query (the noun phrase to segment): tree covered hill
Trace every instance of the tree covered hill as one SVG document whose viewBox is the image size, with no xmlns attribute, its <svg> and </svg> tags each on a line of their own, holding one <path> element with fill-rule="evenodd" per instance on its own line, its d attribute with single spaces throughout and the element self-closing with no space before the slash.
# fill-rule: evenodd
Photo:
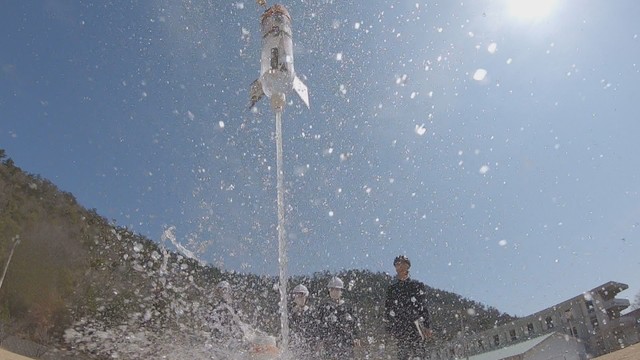
<svg viewBox="0 0 640 360">
<path fill-rule="evenodd" d="M 241 296 L 237 300 L 244 320 L 253 326 L 274 335 L 279 332 L 277 277 L 229 273 L 169 251 L 156 243 L 125 228 L 111 224 L 94 210 L 88 210 L 79 205 L 72 194 L 61 191 L 50 181 L 23 171 L 0 148 L 0 271 L 9 262 L 4 280 L 0 286 L 0 334 L 13 334 L 44 344 L 107 357 L 116 352 L 126 355 L 127 346 L 137 341 L 135 349 L 147 349 L 146 356 L 153 356 L 166 350 L 156 345 L 163 342 L 176 344 L 176 334 L 189 334 L 189 342 L 204 334 L 203 326 L 207 306 L 213 299 L 215 284 L 221 280 L 228 280 Z M 446 291 L 427 287 L 436 345 L 459 336 L 460 332 L 473 333 L 510 321 L 511 317 L 495 309 Z M 382 321 L 385 290 L 391 280 L 390 275 L 355 269 L 338 273 L 348 285 L 345 296 L 357 309 L 365 345 L 373 349 L 386 342 Z M 304 281 L 312 293 L 312 301 L 321 302 L 327 296 L 325 286 L 332 274 L 324 272 L 290 279 L 290 286 Z"/>
</svg>

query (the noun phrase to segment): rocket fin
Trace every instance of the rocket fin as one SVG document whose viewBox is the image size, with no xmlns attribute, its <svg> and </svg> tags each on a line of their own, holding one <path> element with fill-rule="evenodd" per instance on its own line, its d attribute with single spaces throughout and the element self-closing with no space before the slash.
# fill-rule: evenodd
<svg viewBox="0 0 640 360">
<path fill-rule="evenodd" d="M 249 108 L 251 108 L 265 95 L 263 89 L 262 90 L 262 85 L 259 79 L 257 79 L 251 84 L 250 91 L 250 99 Z"/>
<path fill-rule="evenodd" d="M 309 98 L 307 86 L 296 76 L 295 77 L 293 83 L 293 88 L 298 95 L 308 108 L 310 108 L 309 102 Z"/>
</svg>

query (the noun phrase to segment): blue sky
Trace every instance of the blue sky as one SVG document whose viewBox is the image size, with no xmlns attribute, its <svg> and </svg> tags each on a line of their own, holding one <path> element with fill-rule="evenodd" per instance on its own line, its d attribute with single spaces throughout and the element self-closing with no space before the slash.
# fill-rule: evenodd
<svg viewBox="0 0 640 360">
<path fill-rule="evenodd" d="M 634 1 L 549 1 L 548 8 L 516 9 L 509 0 L 461 2 L 333 1 L 282 1 L 293 17 L 295 69 L 310 89 L 310 111 L 292 93 L 284 117 L 284 135 L 289 273 L 300 274 L 356 268 L 392 272 L 392 257 L 403 252 L 413 259 L 412 275 L 431 286 L 449 290 L 515 315 L 528 315 L 612 280 L 630 284 L 623 296 L 632 299 L 640 290 L 640 179 L 637 105 L 640 101 L 640 6 Z M 259 74 L 260 40 L 259 17 L 263 10 L 254 2 L 168 1 L 143 2 L 46 0 L 5 2 L 0 19 L 0 146 L 23 169 L 49 179 L 89 208 L 173 249 L 172 237 L 201 260 L 229 270 L 273 274 L 277 273 L 277 256 L 274 119 L 267 101 L 248 111 L 248 87 Z"/>
</svg>

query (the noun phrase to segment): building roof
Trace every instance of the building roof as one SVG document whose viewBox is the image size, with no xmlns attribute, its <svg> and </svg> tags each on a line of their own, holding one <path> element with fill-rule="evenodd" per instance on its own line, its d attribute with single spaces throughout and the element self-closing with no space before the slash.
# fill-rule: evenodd
<svg viewBox="0 0 640 360">
<path fill-rule="evenodd" d="M 613 296 L 612 297 L 621 292 L 627 289 L 628 289 L 628 285 L 626 284 L 613 281 L 610 281 L 597 287 L 591 290 L 590 292 L 612 292 Z"/>
<path fill-rule="evenodd" d="M 607 282 L 581 294 L 569 299 L 550 307 L 537 312 L 531 315 L 519 319 L 533 317 L 537 317 L 548 312 L 550 310 L 555 311 L 556 308 L 561 307 L 566 304 L 570 304 L 574 302 L 579 300 L 583 301 L 588 298 L 590 294 L 598 293 L 605 294 L 610 294 L 612 298 L 619 293 L 629 288 L 627 284 L 612 281 Z"/>
<path fill-rule="evenodd" d="M 549 338 L 555 335 L 560 335 L 559 333 L 555 332 L 541 336 L 516 344 L 502 348 L 492 351 L 468 357 L 469 360 L 491 360 L 502 359 L 518 355 L 523 354 L 532 349 Z"/>
</svg>

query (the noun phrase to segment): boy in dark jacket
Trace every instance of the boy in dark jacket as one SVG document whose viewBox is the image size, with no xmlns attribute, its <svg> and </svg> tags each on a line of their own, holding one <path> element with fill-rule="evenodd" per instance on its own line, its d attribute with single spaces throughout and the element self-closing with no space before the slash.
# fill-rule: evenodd
<svg viewBox="0 0 640 360">
<path fill-rule="evenodd" d="M 328 286 L 330 298 L 319 309 L 319 330 L 324 352 L 324 359 L 339 360 L 354 359 L 354 346 L 359 346 L 358 331 L 359 333 L 359 323 L 352 308 L 342 299 L 342 292 L 344 288 L 343 282 L 339 277 L 335 277 L 330 280 Z"/>
<path fill-rule="evenodd" d="M 315 358 L 318 346 L 318 322 L 315 309 L 310 306 L 308 302 L 309 292 L 306 286 L 299 284 L 294 288 L 292 292 L 294 304 L 289 314 L 290 316 L 289 320 L 291 335 L 291 342 L 292 350 L 298 358 L 309 359 Z"/>
<path fill-rule="evenodd" d="M 420 356 L 425 338 L 431 336 L 429 313 L 426 304 L 426 287 L 422 282 L 410 279 L 409 275 L 410 261 L 406 256 L 400 255 L 394 259 L 394 266 L 396 270 L 396 277 L 386 291 L 385 312 L 386 330 L 397 340 L 398 360 L 404 360 Z"/>
</svg>

